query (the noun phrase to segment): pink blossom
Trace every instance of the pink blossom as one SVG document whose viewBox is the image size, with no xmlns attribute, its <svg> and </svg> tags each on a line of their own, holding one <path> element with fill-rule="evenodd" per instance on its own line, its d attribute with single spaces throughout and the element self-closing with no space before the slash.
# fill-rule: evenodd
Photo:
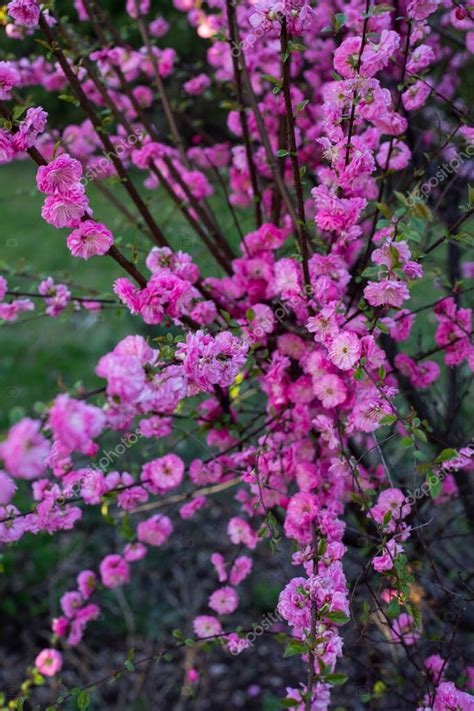
<svg viewBox="0 0 474 711">
<path fill-rule="evenodd" d="M 65 616 L 68 618 L 73 618 L 76 614 L 79 609 L 82 605 L 83 600 L 80 592 L 75 591 L 71 591 L 66 593 L 62 596 L 60 600 L 60 604 Z"/>
<path fill-rule="evenodd" d="M 311 619 L 311 603 L 309 599 L 309 594 L 307 590 L 307 582 L 306 578 L 300 577 L 296 577 L 289 582 L 280 594 L 278 605 L 278 611 L 282 616 L 291 626 L 301 628 L 309 628 Z"/>
<path fill-rule="evenodd" d="M 432 90 L 430 86 L 420 80 L 419 80 L 412 84 L 403 92 L 402 97 L 403 106 L 407 111 L 416 110 L 422 107 L 426 101 Z"/>
<path fill-rule="evenodd" d="M 206 497 L 202 496 L 198 496 L 193 499 L 187 503 L 183 505 L 180 509 L 179 514 L 182 519 L 187 520 L 191 518 L 200 510 L 206 505 L 207 501 Z"/>
<path fill-rule="evenodd" d="M 328 350 L 330 360 L 341 370 L 350 370 L 359 360 L 361 353 L 361 347 L 359 339 L 355 333 L 349 331 L 345 331 L 338 334 L 333 338 Z"/>
<path fill-rule="evenodd" d="M 383 29 L 381 33 L 379 42 L 375 43 L 369 40 L 364 48 L 362 53 L 361 70 L 362 75 L 368 77 L 372 77 L 389 63 L 391 56 L 395 53 L 399 46 L 400 42 L 400 35 L 395 31 Z"/>
<path fill-rule="evenodd" d="M 396 141 L 382 143 L 376 157 L 379 165 L 384 170 L 388 169 L 397 171 L 402 170 L 409 164 L 411 157 L 411 152 L 407 145 L 402 140 L 394 140 Z"/>
<path fill-rule="evenodd" d="M 361 37 L 349 37 L 343 41 L 334 54 L 334 68 L 343 78 L 348 79 L 354 77 L 356 74 L 357 67 L 360 60 L 360 53 L 362 42 Z"/>
<path fill-rule="evenodd" d="M 101 433 L 105 424 L 105 414 L 98 408 L 81 401 L 72 399 L 68 394 L 58 395 L 50 410 L 48 423 L 53 433 L 54 440 L 67 452 L 78 451 L 86 454 L 96 451 L 92 440 Z"/>
<path fill-rule="evenodd" d="M 198 96 L 202 94 L 206 89 L 210 87 L 211 83 L 209 77 L 205 74 L 199 74 L 183 84 L 183 88 L 185 92 L 193 96 Z"/>
<path fill-rule="evenodd" d="M 137 527 L 137 534 L 138 540 L 149 545 L 156 546 L 162 545 L 169 537 L 173 531 L 173 526 L 170 519 L 168 517 L 157 514 L 144 521 L 140 522 Z"/>
<path fill-rule="evenodd" d="M 5 130 L 0 128 L 0 164 L 9 163 L 12 159 L 15 153 L 13 139 L 11 135 Z"/>
<path fill-rule="evenodd" d="M 230 519 L 227 529 L 227 532 L 232 543 L 236 545 L 241 544 L 241 543 L 251 549 L 255 549 L 257 542 L 257 534 L 253 531 L 248 523 L 243 519 L 239 517 L 234 517 Z"/>
<path fill-rule="evenodd" d="M 184 463 L 179 456 L 171 453 L 147 463 L 143 466 L 141 478 L 146 487 L 154 494 L 161 494 L 179 486 L 183 479 L 184 475 Z"/>
<path fill-rule="evenodd" d="M 127 0 L 126 6 L 126 10 L 130 17 L 136 19 L 141 16 L 148 14 L 150 10 L 150 0 Z"/>
<path fill-rule="evenodd" d="M 83 172 L 81 163 L 66 153 L 63 153 L 46 165 L 38 168 L 36 178 L 37 186 L 40 191 L 49 195 L 66 195 L 71 191 L 83 191 L 80 181 L 82 177 Z"/>
<path fill-rule="evenodd" d="M 10 503 L 15 494 L 17 487 L 13 480 L 9 477 L 7 473 L 0 469 L 0 505 L 4 506 Z"/>
<path fill-rule="evenodd" d="M 432 677 L 435 684 L 437 684 L 441 681 L 446 664 L 446 660 L 436 654 L 435 655 L 431 655 L 425 660 L 424 664 L 425 668 L 429 671 Z"/>
<path fill-rule="evenodd" d="M 119 555 L 113 554 L 105 557 L 100 564 L 100 572 L 102 584 L 108 588 L 115 588 L 129 582 L 130 574 L 128 563 Z"/>
<path fill-rule="evenodd" d="M 13 88 L 19 84 L 21 80 L 20 75 L 14 66 L 11 62 L 0 61 L 0 100 L 7 100 L 11 98 L 11 92 Z"/>
<path fill-rule="evenodd" d="M 188 333 L 185 343 L 178 346 L 176 357 L 183 362 L 184 371 L 197 390 L 211 390 L 213 385 L 218 384 L 222 387 L 230 386 L 246 360 L 248 345 L 244 343 L 227 331 L 221 332 L 214 338 L 200 330 L 195 333 Z"/>
<path fill-rule="evenodd" d="M 58 317 L 66 308 L 70 300 L 71 294 L 68 288 L 63 284 L 55 284 L 51 276 L 41 282 L 38 287 L 38 292 L 46 297 L 45 302 L 47 306 L 46 311 L 47 314 L 54 318 Z"/>
<path fill-rule="evenodd" d="M 73 256 L 80 257 L 86 260 L 95 255 L 103 255 L 107 253 L 115 241 L 112 234 L 105 225 L 98 223 L 93 220 L 86 220 L 81 222 L 80 226 L 69 235 L 67 239 L 67 245 Z"/>
<path fill-rule="evenodd" d="M 388 488 L 380 493 L 376 504 L 370 510 L 370 515 L 378 524 L 383 525 L 384 529 L 389 532 L 393 532 L 401 521 L 408 516 L 411 510 L 411 506 L 406 502 L 404 494 L 398 489 L 394 488 Z M 386 515 L 390 512 L 389 520 L 384 523 Z"/>
<path fill-rule="evenodd" d="M 106 486 L 104 474 L 100 470 L 92 469 L 83 469 L 81 472 L 81 495 L 83 499 L 87 504 L 92 505 L 100 503 L 102 497 L 106 491 Z"/>
<path fill-rule="evenodd" d="M 324 184 L 312 189 L 311 193 L 315 201 L 316 210 L 315 221 L 318 227 L 323 230 L 328 231 L 336 230 L 339 233 L 348 232 L 355 224 L 359 218 L 361 212 L 365 207 L 367 203 L 365 199 L 357 197 L 351 198 L 340 198 L 330 192 L 330 191 Z"/>
<path fill-rule="evenodd" d="M 229 614 L 235 611 L 239 603 L 239 598 L 236 592 L 232 587 L 225 586 L 215 591 L 210 595 L 208 605 L 219 614 Z"/>
<path fill-rule="evenodd" d="M 225 564 L 223 556 L 219 553 L 216 552 L 211 555 L 211 561 L 218 575 L 219 582 L 225 582 L 227 579 L 227 574 L 225 568 Z"/>
<path fill-rule="evenodd" d="M 124 549 L 123 555 L 124 559 L 128 562 L 134 562 L 143 559 L 147 554 L 147 550 L 146 546 L 138 542 L 134 542 L 136 543 L 127 544 Z"/>
<path fill-rule="evenodd" d="M 474 707 L 474 703 L 472 695 L 461 691 L 456 688 L 453 682 L 443 682 L 438 686 L 433 706 L 433 711 L 452 711 L 456 710 L 469 711 L 473 711 Z"/>
<path fill-rule="evenodd" d="M 2 301 L 8 289 L 8 285 L 6 279 L 2 276 L 0 276 L 0 301 Z"/>
<path fill-rule="evenodd" d="M 313 393 L 321 400 L 323 407 L 330 409 L 343 403 L 347 397 L 347 390 L 342 379 L 338 376 L 333 374 L 327 374 L 313 380 Z"/>
<path fill-rule="evenodd" d="M 218 619 L 212 616 L 201 615 L 195 618 L 193 622 L 193 628 L 197 637 L 201 639 L 213 637 L 222 633 L 222 628 Z"/>
<path fill-rule="evenodd" d="M 63 663 L 62 655 L 56 649 L 44 649 L 35 657 L 35 666 L 42 675 L 50 677 L 54 676 L 61 670 Z"/>
<path fill-rule="evenodd" d="M 88 599 L 96 589 L 96 576 L 94 572 L 89 570 L 83 570 L 78 574 L 77 579 L 78 588 L 84 600 Z"/>
<path fill-rule="evenodd" d="M 64 637 L 68 629 L 70 621 L 64 616 L 57 617 L 59 618 L 54 618 L 52 622 L 52 629 L 53 633 L 60 637 Z"/>
<path fill-rule="evenodd" d="M 381 573 L 392 569 L 394 565 L 394 561 L 397 555 L 403 552 L 403 548 L 397 543 L 395 539 L 390 539 L 384 548 L 382 554 L 373 558 L 372 563 L 377 572 Z"/>
<path fill-rule="evenodd" d="M 167 34 L 169 28 L 169 24 L 163 17 L 158 17 L 150 23 L 149 27 L 150 33 L 153 37 L 160 38 Z"/>
<path fill-rule="evenodd" d="M 19 516 L 20 512 L 15 506 L 11 505 L 0 506 L 0 542 L 5 543 L 12 543 L 20 539 L 29 528 L 29 521 Z"/>
<path fill-rule="evenodd" d="M 38 24 L 40 15 L 40 9 L 37 0 L 13 0 L 7 5 L 8 13 L 15 21 L 19 25 L 31 28 L 35 27 Z"/>
<path fill-rule="evenodd" d="M 49 195 L 45 201 L 41 213 L 44 220 L 58 229 L 66 227 L 76 227 L 80 224 L 80 219 L 84 214 L 88 207 L 88 199 L 82 190 L 75 189 L 65 194 L 61 194 Z"/>
<path fill-rule="evenodd" d="M 46 466 L 46 460 L 50 452 L 50 443 L 41 433 L 41 422 L 28 418 L 24 418 L 9 430 L 6 440 L 0 443 L 0 456 L 3 460 L 8 473 L 15 477 L 23 479 L 34 479 L 41 475 Z"/>
<path fill-rule="evenodd" d="M 397 308 L 401 307 L 404 301 L 410 298 L 408 287 L 404 282 L 392 279 L 384 279 L 379 282 L 371 282 L 364 288 L 364 295 L 368 302 L 373 306 L 378 306 L 385 305 Z"/>
<path fill-rule="evenodd" d="M 427 17 L 437 10 L 440 0 L 410 0 L 407 7 L 407 13 L 410 18 L 419 21 L 425 20 Z"/>
<path fill-rule="evenodd" d="M 405 645 L 409 646 L 415 643 L 420 638 L 421 632 L 420 628 L 417 628 L 413 619 L 408 613 L 402 613 L 399 617 L 394 620 L 392 624 L 391 634 L 394 642 L 399 644 L 403 641 Z"/>
<path fill-rule="evenodd" d="M 247 556 L 239 556 L 235 561 L 232 567 L 229 578 L 230 583 L 235 586 L 240 584 L 250 573 L 252 569 L 253 564 L 252 559 Z"/>
</svg>

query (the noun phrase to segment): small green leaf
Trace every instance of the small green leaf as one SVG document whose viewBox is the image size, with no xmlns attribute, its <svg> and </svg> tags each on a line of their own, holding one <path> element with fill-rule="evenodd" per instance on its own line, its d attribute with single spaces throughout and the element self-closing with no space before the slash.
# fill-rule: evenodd
<svg viewBox="0 0 474 711">
<path fill-rule="evenodd" d="M 308 652 L 307 648 L 305 644 L 299 640 L 291 639 L 288 643 L 285 649 L 284 654 L 284 658 L 292 656 L 299 654 L 302 655 Z"/>
<path fill-rule="evenodd" d="M 395 423 L 397 421 L 397 417 L 394 415 L 384 415 L 379 422 L 380 425 L 387 425 Z"/>
<path fill-rule="evenodd" d="M 332 27 L 334 32 L 337 33 L 345 24 L 348 18 L 347 17 L 344 13 L 336 13 L 332 19 Z"/>
<path fill-rule="evenodd" d="M 348 679 L 348 676 L 341 673 L 334 673 L 326 676 L 324 679 L 325 682 L 330 684 L 334 686 L 338 685 L 342 685 L 346 683 Z"/>
<path fill-rule="evenodd" d="M 85 711 L 89 708 L 90 704 L 90 695 L 87 690 L 82 690 L 78 695 L 76 699 L 77 708 L 81 711 Z"/>
<path fill-rule="evenodd" d="M 387 613 L 388 617 L 392 619 L 398 617 L 401 613 L 401 608 L 396 598 L 392 599 L 387 608 Z"/>
<path fill-rule="evenodd" d="M 457 457 L 457 451 L 453 449 L 449 448 L 442 450 L 442 451 L 435 460 L 436 463 L 441 463 L 452 460 L 453 459 Z"/>
<path fill-rule="evenodd" d="M 442 481 L 440 477 L 434 474 L 428 475 L 427 481 L 429 489 L 430 495 L 433 499 L 437 498 L 440 494 L 442 489 Z"/>
<path fill-rule="evenodd" d="M 339 611 L 333 611 L 326 614 L 325 617 L 336 624 L 341 625 L 345 624 L 350 621 L 350 618 L 346 616 L 343 612 Z"/>
<path fill-rule="evenodd" d="M 298 104 L 296 108 L 296 113 L 299 113 L 304 110 L 304 108 L 308 105 L 309 101 L 310 100 L 305 100 L 299 103 Z"/>
</svg>

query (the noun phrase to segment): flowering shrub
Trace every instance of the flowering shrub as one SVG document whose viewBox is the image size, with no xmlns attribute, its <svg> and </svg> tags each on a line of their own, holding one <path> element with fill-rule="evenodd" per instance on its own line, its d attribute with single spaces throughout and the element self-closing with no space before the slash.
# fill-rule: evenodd
<svg viewBox="0 0 474 711">
<path fill-rule="evenodd" d="M 147 0 L 126 0 L 127 33 L 119 32 L 97 0 L 74 0 L 76 16 L 64 19 L 61 1 L 13 0 L 7 6 L 6 35 L 17 42 L 20 55 L 0 62 L 0 161 L 31 160 L 37 165 L 36 188 L 45 197 L 40 217 L 60 231 L 73 260 L 115 260 L 114 299 L 83 293 L 51 276 L 20 294 L 14 268 L 0 278 L 0 319 L 11 323 L 32 309 L 56 319 L 82 309 L 98 312 L 109 302 L 130 312 L 136 329 L 89 367 L 103 382 L 101 389 L 54 392 L 48 405 L 13 424 L 0 443 L 0 540 L 7 546 L 40 533 L 65 536 L 99 508 L 103 527 L 116 526 L 109 552 L 90 569 L 76 569 L 69 590 L 61 590 L 55 618 L 44 622 L 44 648 L 25 661 L 24 681 L 4 708 L 34 704 L 39 685 L 52 683 L 52 710 L 74 703 L 88 709 L 96 690 L 111 676 L 133 672 L 146 662 L 177 661 L 187 648 L 195 650 L 183 682 L 191 695 L 205 669 L 206 653 L 249 656 L 256 636 L 244 610 L 250 576 L 263 575 L 270 553 L 295 567 L 281 578 L 275 618 L 262 632 L 298 662 L 299 682 L 289 682 L 281 700 L 282 707 L 324 711 L 358 680 L 360 701 L 373 707 L 444 711 L 474 708 L 474 671 L 461 638 L 472 626 L 472 579 L 459 547 L 471 529 L 474 515 L 473 450 L 463 417 L 470 369 L 474 370 L 469 296 L 472 194 L 465 186 L 472 166 L 457 157 L 474 155 L 474 133 L 460 89 L 460 72 L 474 50 L 474 6 L 449 0 L 399 0 L 395 8 L 375 0 L 256 0 L 173 0 L 206 47 L 207 65 L 192 73 L 166 43 L 168 25 Z M 180 630 L 150 657 L 125 656 L 121 668 L 72 690 L 65 679 L 74 651 L 99 619 L 106 589 L 126 591 L 143 559 L 171 542 L 181 519 L 197 541 L 202 523 L 221 499 L 227 502 L 226 539 L 217 538 L 208 562 L 215 584 L 186 638 Z M 92 207 L 87 188 L 96 181 L 118 211 L 129 210 L 107 187 L 116 182 L 132 202 L 137 245 L 131 250 Z M 128 472 L 101 466 L 103 441 L 150 439 L 155 455 L 143 461 L 138 447 Z M 58 94 L 75 107 L 75 124 L 54 127 L 42 106 L 31 105 L 30 89 Z M 196 236 L 186 250 L 175 243 L 157 209 L 165 194 Z M 226 128 L 217 139 L 187 115 L 197 98 L 212 112 L 218 103 L 226 114 Z M 458 160 L 457 176 L 443 185 L 436 172 L 440 160 Z M 227 229 L 212 200 L 220 192 L 233 226 Z M 213 276 L 193 255 L 199 243 L 213 260 Z M 184 421 L 198 450 L 177 448 Z M 182 100 L 174 100 L 172 86 L 184 76 Z"/>
</svg>

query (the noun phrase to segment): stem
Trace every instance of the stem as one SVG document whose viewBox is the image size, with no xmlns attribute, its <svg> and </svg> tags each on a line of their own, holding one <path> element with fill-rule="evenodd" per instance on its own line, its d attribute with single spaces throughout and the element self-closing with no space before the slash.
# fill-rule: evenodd
<svg viewBox="0 0 474 711">
<path fill-rule="evenodd" d="M 244 100 L 242 80 L 242 73 L 239 59 L 242 55 L 242 62 L 244 61 L 241 48 L 238 41 L 238 31 L 235 14 L 235 9 L 233 0 L 226 0 L 230 45 L 235 81 L 237 98 L 239 106 L 239 113 L 247 161 L 254 199 L 255 220 L 258 228 L 262 225 L 262 200 L 258 182 L 257 173 L 253 159 L 251 140 Z"/>
<path fill-rule="evenodd" d="M 294 226 L 299 239 L 302 241 L 303 237 L 301 233 L 301 225 L 295 210 L 289 193 L 280 171 L 279 165 L 274 156 L 273 151 L 259 106 L 253 89 L 248 71 L 244 60 L 242 60 L 242 69 L 245 87 L 248 95 L 252 110 L 255 116 L 259 132 L 265 151 L 268 163 Z M 305 280 L 308 291 L 310 288 L 310 283 L 305 274 Z"/>
<path fill-rule="evenodd" d="M 56 58 L 71 86 L 72 90 L 91 122 L 110 157 L 119 176 L 124 186 L 143 218 L 146 224 L 150 230 L 157 245 L 162 246 L 169 246 L 166 238 L 156 223 L 140 195 L 131 181 L 123 164 L 116 154 L 115 149 L 104 129 L 101 121 L 92 105 L 84 92 L 80 83 L 58 43 L 55 33 L 49 26 L 42 13 L 39 22 L 39 26 L 50 46 L 52 53 Z"/>
<path fill-rule="evenodd" d="M 299 242 L 302 258 L 305 283 L 309 286 L 310 280 L 308 261 L 309 257 L 308 250 L 309 237 L 306 224 L 303 191 L 298 156 L 295 133 L 295 122 L 292 105 L 290 86 L 290 64 L 291 56 L 288 51 L 288 37 L 286 17 L 283 17 L 281 24 L 281 41 L 283 88 L 286 112 L 286 121 L 288 145 L 293 173 L 293 178 L 297 201 L 297 206 L 300 224 L 300 229 L 298 232 Z"/>
<path fill-rule="evenodd" d="M 194 209 L 201 218 L 214 240 L 214 246 L 210 243 L 206 234 L 199 223 L 193 216 L 162 172 L 154 163 L 148 167 L 156 176 L 196 233 L 204 242 L 207 248 L 227 274 L 231 274 L 231 269 L 229 263 L 235 256 L 220 230 L 216 226 L 182 178 L 171 159 L 165 155 L 162 159 L 172 175 L 183 191 Z M 108 106 L 118 122 L 122 124 L 128 133 L 132 134 L 133 130 L 127 120 L 119 110 L 96 74 L 94 68 L 86 58 L 83 63 Z M 120 68 L 114 65 L 113 69 L 120 82 L 122 90 L 127 96 L 131 102 L 135 111 L 152 138 L 158 142 L 159 138 L 155 130 L 144 114 L 128 84 Z M 106 42 L 105 36 L 98 26 L 96 30 L 99 38 L 102 42 Z M 85 6 L 90 17 L 92 12 L 86 0 Z M 141 140 L 137 145 L 142 145 Z"/>
<path fill-rule="evenodd" d="M 314 665 L 315 657 L 313 645 L 310 644 L 308 655 L 308 672 L 306 696 L 305 707 L 305 711 L 311 711 L 312 701 L 312 693 L 315 677 Z M 315 640 L 316 636 L 316 630 L 318 614 L 317 605 L 316 601 L 312 601 L 311 606 L 311 621 L 309 637 L 310 642 Z M 315 573 L 317 562 L 317 541 L 316 528 L 313 523 L 312 541 L 313 547 L 313 574 Z"/>
<path fill-rule="evenodd" d="M 135 0 L 135 6 L 138 15 L 137 22 L 142 39 L 146 48 L 149 60 L 152 66 L 155 82 L 163 107 L 166 117 L 174 142 L 177 147 L 184 165 L 189 169 L 190 165 L 187 157 L 183 139 L 178 130 L 173 113 L 160 73 L 156 57 L 153 53 L 146 27 L 140 12 L 139 4 L 138 0 Z"/>
</svg>

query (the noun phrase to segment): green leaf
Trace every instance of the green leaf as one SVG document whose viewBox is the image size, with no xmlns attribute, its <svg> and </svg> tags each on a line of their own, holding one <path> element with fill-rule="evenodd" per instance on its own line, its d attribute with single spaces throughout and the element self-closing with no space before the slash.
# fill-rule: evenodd
<svg viewBox="0 0 474 711">
<path fill-rule="evenodd" d="M 345 624 L 350 621 L 350 618 L 346 616 L 343 612 L 339 611 L 333 611 L 326 614 L 325 617 L 336 624 L 341 625 Z"/>
<path fill-rule="evenodd" d="M 440 477 L 436 475 L 432 474 L 427 477 L 427 481 L 429 489 L 430 496 L 434 499 L 440 495 L 442 488 L 442 481 Z"/>
<path fill-rule="evenodd" d="M 401 613 L 401 608 L 396 598 L 392 599 L 387 608 L 387 614 L 389 618 L 394 618 L 398 617 Z"/>
<path fill-rule="evenodd" d="M 332 24 L 334 32 L 339 32 L 339 31 L 345 24 L 348 18 L 347 17 L 344 13 L 336 13 L 332 19 Z"/>
<path fill-rule="evenodd" d="M 396 10 L 396 8 L 391 6 L 387 4 L 382 4 L 378 5 L 374 5 L 371 9 L 369 14 L 374 15 L 382 14 L 388 12 L 392 12 Z"/>
<path fill-rule="evenodd" d="M 369 278 L 371 277 L 378 276 L 379 272 L 379 268 L 377 267 L 368 267 L 362 272 L 361 276 L 365 278 Z"/>
<path fill-rule="evenodd" d="M 418 428 L 414 428 L 413 432 L 417 438 L 426 443 L 428 441 L 427 438 L 427 437 L 424 431 Z"/>
<path fill-rule="evenodd" d="M 310 100 L 305 100 L 299 103 L 298 104 L 296 108 L 296 113 L 299 113 L 304 110 L 304 108 L 308 105 L 309 101 Z"/>
<path fill-rule="evenodd" d="M 387 425 L 395 423 L 397 421 L 397 417 L 394 415 L 385 415 L 379 422 L 380 425 Z"/>
<path fill-rule="evenodd" d="M 57 97 L 61 100 L 72 104 L 76 107 L 80 106 L 79 105 L 79 102 L 72 96 L 68 94 L 61 94 Z"/>
<path fill-rule="evenodd" d="M 281 89 L 281 80 L 276 77 L 272 75 L 268 74 L 261 74 L 262 78 L 265 79 L 273 84 L 279 86 Z"/>
<path fill-rule="evenodd" d="M 285 649 L 284 654 L 284 658 L 296 655 L 301 655 L 306 654 L 308 650 L 305 644 L 299 640 L 291 639 L 288 643 Z"/>
<path fill-rule="evenodd" d="M 77 708 L 81 711 L 85 711 L 89 708 L 90 704 L 90 695 L 87 690 L 82 690 L 78 695 L 76 699 Z"/>
<path fill-rule="evenodd" d="M 286 157 L 290 155 L 290 153 L 288 150 L 284 149 L 279 149 L 277 152 L 277 157 Z"/>
<path fill-rule="evenodd" d="M 348 679 L 348 676 L 341 673 L 332 673 L 334 674 L 330 674 L 324 678 L 324 681 L 334 686 L 338 685 L 342 685 L 346 683 Z"/>
<path fill-rule="evenodd" d="M 435 460 L 436 463 L 442 463 L 453 459 L 457 457 L 457 451 L 453 449 L 449 448 L 442 450 L 442 451 Z"/>
<path fill-rule="evenodd" d="M 468 201 L 470 207 L 473 203 L 474 205 L 474 186 L 471 186 L 469 183 L 468 188 Z"/>
</svg>

